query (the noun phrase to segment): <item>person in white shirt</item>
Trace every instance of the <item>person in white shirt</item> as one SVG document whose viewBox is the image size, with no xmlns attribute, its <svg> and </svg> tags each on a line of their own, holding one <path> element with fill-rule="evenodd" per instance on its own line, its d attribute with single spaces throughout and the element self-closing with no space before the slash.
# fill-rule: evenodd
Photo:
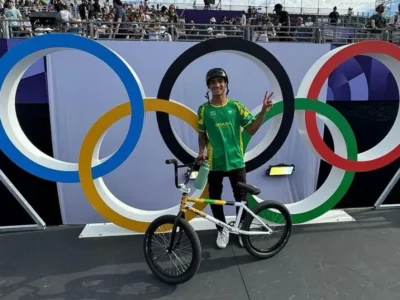
<svg viewBox="0 0 400 300">
<path fill-rule="evenodd" d="M 399 30 L 400 26 L 400 20 L 399 16 L 400 12 L 400 2 L 398 5 L 398 10 L 394 15 L 390 17 L 388 24 L 392 34 L 392 42 L 398 44 L 400 41 L 400 34 Z"/>
<path fill-rule="evenodd" d="M 62 27 L 64 31 L 68 31 L 67 30 L 70 26 L 70 22 L 74 20 L 71 13 L 68 10 L 67 6 L 64 4 L 62 4 L 61 9 L 59 13 L 59 18 L 62 23 Z"/>
<path fill-rule="evenodd" d="M 222 27 L 218 33 L 216 35 L 217 38 L 223 38 L 227 36 L 225 33 L 225 29 Z"/>
<path fill-rule="evenodd" d="M 266 31 L 261 31 L 259 32 L 255 32 L 253 35 L 253 41 L 256 42 L 267 42 L 269 41 L 268 34 Z"/>
<path fill-rule="evenodd" d="M 165 41 L 172 42 L 172 38 L 170 33 L 166 32 L 166 27 L 164 26 L 160 26 L 159 31 L 159 41 Z"/>
<path fill-rule="evenodd" d="M 305 25 L 306 27 L 310 27 L 314 26 L 314 22 L 313 24 L 311 17 L 308 17 L 306 23 L 305 21 Z"/>
<path fill-rule="evenodd" d="M 158 26 L 157 26 L 152 22 L 147 29 L 148 39 L 150 41 L 158 41 L 159 39 L 159 35 L 158 37 L 159 30 Z"/>
<path fill-rule="evenodd" d="M 7 7 L 4 10 L 5 20 L 7 20 L 9 30 L 10 34 L 11 37 L 15 36 L 19 36 L 19 33 L 23 30 L 22 23 L 22 15 L 19 10 L 15 8 L 15 4 L 14 0 L 8 0 L 6 3 Z"/>
<path fill-rule="evenodd" d="M 241 19 L 240 23 L 242 26 L 246 26 L 247 22 L 247 18 L 245 12 L 246 11 L 242 11 Z"/>
</svg>

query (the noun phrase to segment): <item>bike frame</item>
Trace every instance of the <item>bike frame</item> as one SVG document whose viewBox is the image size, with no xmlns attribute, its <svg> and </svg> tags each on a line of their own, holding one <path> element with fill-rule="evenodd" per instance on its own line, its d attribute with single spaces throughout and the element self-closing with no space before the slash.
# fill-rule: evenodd
<svg viewBox="0 0 400 300">
<path fill-rule="evenodd" d="M 217 225 L 227 228 L 230 233 L 237 235 L 271 235 L 272 231 L 264 222 L 247 207 L 247 202 L 242 202 L 219 200 L 191 197 L 189 196 L 190 190 L 188 183 L 193 170 L 194 164 L 180 165 L 180 167 L 175 159 L 171 159 L 166 161 L 167 164 L 174 164 L 175 174 L 175 186 L 182 191 L 182 195 L 179 212 L 173 226 L 170 243 L 168 249 L 168 253 L 172 252 L 179 221 L 180 218 L 184 218 L 186 212 L 191 212 Z M 194 208 L 188 204 L 188 202 L 197 203 L 205 203 L 213 205 L 227 205 L 239 207 L 239 211 L 235 222 L 233 226 L 220 221 L 204 212 Z M 239 229 L 240 222 L 243 212 L 244 210 L 258 220 L 267 231 L 256 231 L 252 232 Z M 190 168 L 188 172 L 187 177 L 184 183 L 178 185 L 178 168 L 188 167 Z M 178 244 L 180 241 L 180 235 L 178 238 Z"/>
<path fill-rule="evenodd" d="M 244 235 L 271 235 L 272 231 L 262 220 L 247 207 L 247 202 L 239 202 L 233 201 L 217 200 L 201 198 L 196 198 L 184 195 L 183 195 L 181 200 L 180 211 L 181 213 L 185 213 L 188 211 L 193 213 L 217 225 L 227 228 L 230 233 L 237 235 L 241 234 Z M 194 208 L 188 204 L 188 202 L 199 203 L 205 203 L 213 205 L 228 205 L 232 206 L 239 207 L 239 209 L 236 220 L 233 226 L 223 222 L 209 215 L 204 212 Z M 243 209 L 244 210 L 258 220 L 267 231 L 247 231 L 239 229 L 240 221 L 243 213 Z"/>
</svg>

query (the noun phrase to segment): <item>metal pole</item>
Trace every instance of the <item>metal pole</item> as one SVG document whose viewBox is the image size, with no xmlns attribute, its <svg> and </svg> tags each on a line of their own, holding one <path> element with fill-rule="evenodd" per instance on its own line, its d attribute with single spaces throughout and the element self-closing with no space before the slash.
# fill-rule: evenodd
<svg viewBox="0 0 400 300">
<path fill-rule="evenodd" d="M 33 208 L 23 196 L 7 177 L 1 169 L 0 172 L 0 180 L 8 190 L 35 222 L 37 224 L 29 225 L 18 225 L 6 226 L 0 227 L 0 232 L 18 231 L 31 230 L 36 230 L 45 229 L 46 225 L 42 219 L 36 212 Z"/>
<path fill-rule="evenodd" d="M 398 170 L 387 186 L 378 199 L 374 205 L 374 209 L 389 208 L 400 208 L 400 204 L 388 205 L 382 205 L 382 204 L 386 199 L 389 194 L 400 178 L 400 167 Z"/>
</svg>

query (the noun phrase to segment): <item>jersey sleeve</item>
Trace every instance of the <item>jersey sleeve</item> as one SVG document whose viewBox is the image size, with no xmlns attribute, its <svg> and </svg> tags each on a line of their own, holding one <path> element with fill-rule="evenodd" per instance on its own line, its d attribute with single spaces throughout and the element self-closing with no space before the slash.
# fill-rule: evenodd
<svg viewBox="0 0 400 300">
<path fill-rule="evenodd" d="M 198 112 L 198 128 L 199 132 L 206 132 L 206 129 L 204 121 L 204 109 L 205 109 L 204 105 L 203 105 L 199 107 Z"/>
<path fill-rule="evenodd" d="M 240 125 L 244 128 L 252 123 L 255 118 L 247 108 L 247 107 L 238 101 L 236 104 L 239 110 L 240 118 Z"/>
</svg>

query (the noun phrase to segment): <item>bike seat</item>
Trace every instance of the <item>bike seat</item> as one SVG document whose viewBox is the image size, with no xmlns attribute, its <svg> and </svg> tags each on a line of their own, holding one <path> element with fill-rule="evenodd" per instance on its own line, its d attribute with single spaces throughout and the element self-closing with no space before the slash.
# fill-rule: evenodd
<svg viewBox="0 0 400 300">
<path fill-rule="evenodd" d="M 237 185 L 242 188 L 247 192 L 252 195 L 259 195 L 260 193 L 260 189 L 255 186 L 241 182 L 238 182 Z"/>
</svg>

